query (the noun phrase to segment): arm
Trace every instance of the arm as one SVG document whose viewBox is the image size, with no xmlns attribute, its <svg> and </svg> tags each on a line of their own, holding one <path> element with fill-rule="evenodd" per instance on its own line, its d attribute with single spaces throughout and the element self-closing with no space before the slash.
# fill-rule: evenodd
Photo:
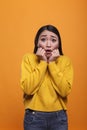
<svg viewBox="0 0 87 130">
<path fill-rule="evenodd" d="M 23 89 L 24 93 L 28 94 L 29 95 L 33 95 L 38 90 L 41 83 L 44 77 L 46 70 L 47 66 L 46 62 L 42 61 L 40 61 L 33 69 L 32 65 L 31 65 L 28 57 L 24 57 L 22 62 L 21 75 L 21 88 Z"/>
<path fill-rule="evenodd" d="M 72 65 L 69 59 L 64 56 L 63 58 L 62 56 L 62 62 L 58 61 L 58 63 L 54 62 L 54 61 L 49 63 L 48 67 L 49 69 L 49 71 L 51 75 L 53 81 L 55 85 L 53 86 L 56 88 L 54 88 L 57 92 L 57 93 L 63 97 L 65 97 L 70 93 L 72 85 L 73 77 L 73 70 Z"/>
</svg>

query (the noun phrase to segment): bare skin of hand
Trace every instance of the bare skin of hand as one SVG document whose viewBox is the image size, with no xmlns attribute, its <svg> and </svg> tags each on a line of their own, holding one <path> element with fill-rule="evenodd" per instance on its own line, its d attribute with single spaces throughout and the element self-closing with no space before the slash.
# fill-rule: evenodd
<svg viewBox="0 0 87 130">
<path fill-rule="evenodd" d="M 53 50 L 51 54 L 53 54 L 49 57 L 48 62 L 48 63 L 54 61 L 60 56 L 59 51 L 60 50 L 56 49 L 54 50 Z"/>
<path fill-rule="evenodd" d="M 40 49 L 39 47 L 36 53 L 36 55 L 40 58 L 38 59 L 43 60 L 49 63 L 50 62 L 54 61 L 60 56 L 59 51 L 58 49 L 53 50 L 51 53 L 50 57 L 48 58 L 47 59 L 46 52 L 43 48 L 40 47 Z"/>
<path fill-rule="evenodd" d="M 40 49 L 39 47 L 36 53 L 36 55 L 40 58 L 38 59 L 43 60 L 47 62 L 47 58 L 45 54 L 46 53 L 44 49 L 40 47 Z"/>
</svg>

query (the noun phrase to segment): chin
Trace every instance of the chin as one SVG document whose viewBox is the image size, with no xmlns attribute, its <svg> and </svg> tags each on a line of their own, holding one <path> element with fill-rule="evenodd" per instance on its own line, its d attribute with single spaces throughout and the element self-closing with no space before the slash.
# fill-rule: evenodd
<svg viewBox="0 0 87 130">
<path fill-rule="evenodd" d="M 50 58 L 51 54 L 49 54 L 45 56 L 48 58 Z"/>
</svg>

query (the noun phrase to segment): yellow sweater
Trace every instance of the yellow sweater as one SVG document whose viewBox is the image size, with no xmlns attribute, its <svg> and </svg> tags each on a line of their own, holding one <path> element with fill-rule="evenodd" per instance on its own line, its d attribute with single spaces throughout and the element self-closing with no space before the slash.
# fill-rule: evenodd
<svg viewBox="0 0 87 130">
<path fill-rule="evenodd" d="M 25 109 L 29 108 L 35 110 L 47 112 L 62 110 L 62 109 L 66 110 L 68 108 L 66 107 L 67 101 L 67 96 L 70 92 L 72 87 L 73 74 L 73 70 L 71 62 L 69 58 L 65 56 L 61 56 L 55 61 L 48 63 L 44 61 L 39 61 L 38 57 L 34 54 L 26 54 L 23 58 L 22 62 L 21 75 L 21 87 L 24 93 L 24 103 Z"/>
</svg>

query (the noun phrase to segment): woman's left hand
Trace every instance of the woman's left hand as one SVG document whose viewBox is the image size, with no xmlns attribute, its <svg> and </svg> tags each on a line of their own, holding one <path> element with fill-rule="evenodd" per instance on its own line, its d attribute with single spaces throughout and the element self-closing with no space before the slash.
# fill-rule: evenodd
<svg viewBox="0 0 87 130">
<path fill-rule="evenodd" d="M 48 63 L 56 60 L 60 55 L 59 51 L 60 50 L 56 49 L 52 51 L 52 55 L 49 57 L 48 62 Z"/>
</svg>

